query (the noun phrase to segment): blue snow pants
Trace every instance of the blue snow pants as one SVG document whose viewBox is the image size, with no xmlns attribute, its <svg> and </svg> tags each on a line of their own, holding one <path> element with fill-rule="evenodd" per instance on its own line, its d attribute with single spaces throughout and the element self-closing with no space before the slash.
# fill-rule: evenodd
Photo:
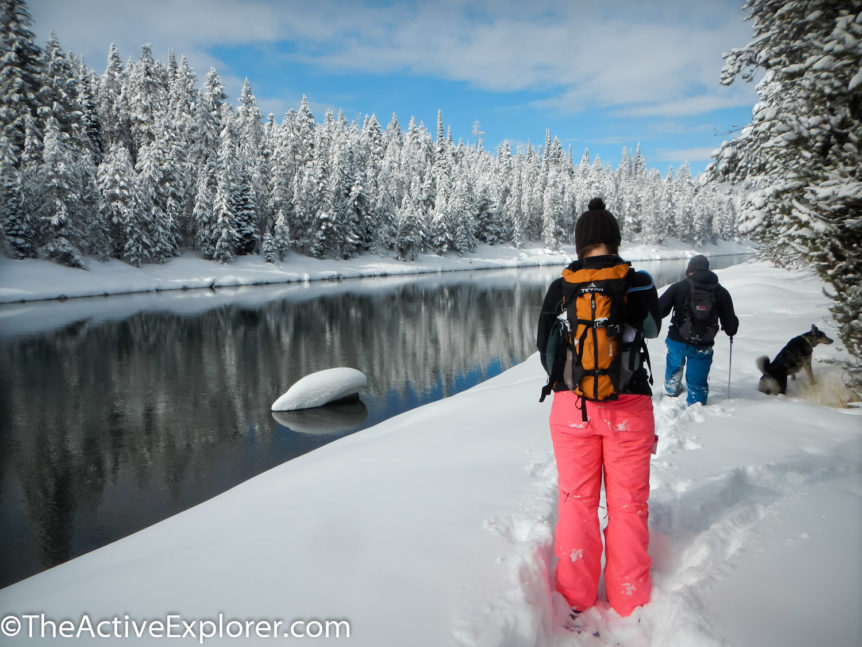
<svg viewBox="0 0 862 647">
<path fill-rule="evenodd" d="M 713 347 L 690 345 L 667 338 L 666 342 L 667 350 L 665 382 L 665 392 L 672 397 L 681 394 L 683 373 L 685 369 L 685 374 L 687 393 L 686 399 L 688 406 L 697 402 L 706 405 L 709 390 L 707 381 L 713 357 Z"/>
</svg>

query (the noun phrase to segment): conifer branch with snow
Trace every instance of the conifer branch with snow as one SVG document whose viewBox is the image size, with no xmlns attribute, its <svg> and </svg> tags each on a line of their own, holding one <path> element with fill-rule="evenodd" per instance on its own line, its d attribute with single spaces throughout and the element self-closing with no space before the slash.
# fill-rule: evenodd
<svg viewBox="0 0 862 647">
<path fill-rule="evenodd" d="M 721 82 L 728 85 L 738 78 L 749 81 L 762 72 L 757 88 L 760 101 L 754 108 L 751 121 L 737 139 L 723 144 L 709 173 L 719 179 L 745 185 L 747 190 L 741 213 L 741 229 L 760 244 L 761 254 L 780 265 L 812 265 L 829 286 L 834 305 L 832 310 L 841 331 L 842 339 L 854 356 L 862 357 L 862 146 L 862 8 L 859 4 L 817 0 L 776 2 L 769 0 L 749 0 L 746 4 L 754 36 L 749 45 L 726 54 Z"/>
</svg>

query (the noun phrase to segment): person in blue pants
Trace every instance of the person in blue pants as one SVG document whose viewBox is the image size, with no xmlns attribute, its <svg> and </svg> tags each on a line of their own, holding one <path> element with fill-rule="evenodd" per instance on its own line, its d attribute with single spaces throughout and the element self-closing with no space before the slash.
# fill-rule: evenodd
<svg viewBox="0 0 862 647">
<path fill-rule="evenodd" d="M 712 362 L 714 339 L 720 327 L 731 338 L 737 333 L 739 322 L 735 314 L 730 294 L 719 282 L 716 274 L 709 270 L 709 261 L 704 255 L 697 255 L 690 260 L 686 270 L 686 278 L 668 287 L 659 299 L 659 311 L 662 319 L 673 312 L 666 341 L 667 349 L 665 381 L 665 393 L 672 397 L 681 395 L 684 374 L 687 393 L 686 399 L 688 406 L 697 403 L 706 404 L 709 390 L 708 377 Z"/>
</svg>

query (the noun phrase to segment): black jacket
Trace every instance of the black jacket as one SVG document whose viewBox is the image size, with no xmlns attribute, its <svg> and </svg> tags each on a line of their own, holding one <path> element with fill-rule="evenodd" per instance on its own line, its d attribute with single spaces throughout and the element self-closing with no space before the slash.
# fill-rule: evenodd
<svg viewBox="0 0 862 647">
<path fill-rule="evenodd" d="M 642 331 L 645 338 L 654 338 L 659 335 L 661 323 L 659 313 L 657 292 L 651 276 L 645 272 L 630 271 L 626 278 L 630 291 L 627 297 L 627 310 L 625 322 L 635 328 Z M 551 283 L 544 299 L 537 326 L 537 345 L 543 366 L 546 366 L 545 353 L 548 337 L 557 316 L 561 311 L 564 279 L 560 277 Z M 568 266 L 568 270 L 575 271 L 582 268 L 600 269 L 614 266 L 624 262 L 618 255 L 588 256 L 582 261 L 575 261 Z M 645 369 L 641 369 L 630 380 L 623 392 L 644 395 L 651 395 L 649 379 Z M 566 385 L 560 384 L 554 390 L 566 390 Z"/>
<path fill-rule="evenodd" d="M 717 275 L 709 270 L 699 270 L 690 277 L 669 286 L 659 299 L 659 310 L 661 318 L 667 317 L 673 311 L 667 337 L 678 342 L 687 343 L 686 339 L 682 338 L 678 329 L 688 315 L 688 305 L 691 293 L 689 278 L 693 281 L 706 285 L 716 284 L 716 309 L 722 330 L 730 337 L 734 336 L 738 331 L 739 321 L 735 314 L 731 297 L 728 291 L 719 284 Z M 704 346 L 713 346 L 714 342 L 710 342 Z"/>
</svg>

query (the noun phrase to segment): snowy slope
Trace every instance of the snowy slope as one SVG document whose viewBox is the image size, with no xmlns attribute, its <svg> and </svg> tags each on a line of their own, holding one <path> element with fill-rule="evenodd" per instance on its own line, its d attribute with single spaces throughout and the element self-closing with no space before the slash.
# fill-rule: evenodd
<svg viewBox="0 0 862 647">
<path fill-rule="evenodd" d="M 742 324 L 734 348 L 731 399 L 727 399 L 727 341 L 720 339 L 713 369 L 710 405 L 685 409 L 681 400 L 655 397 L 660 446 L 653 463 L 651 513 L 654 572 L 653 603 L 622 620 L 602 604 L 585 614 L 591 631 L 575 635 L 560 628 L 554 609 L 560 598 L 551 593 L 552 541 L 556 499 L 554 466 L 547 427 L 548 403 L 537 403 L 543 374 L 536 357 L 473 389 L 410 412 L 340 440 L 261 475 L 205 503 L 129 537 L 0 591 L 0 613 L 44 612 L 47 618 L 160 618 L 176 612 L 188 620 L 215 617 L 221 612 L 230 618 L 348 619 L 351 639 L 320 642 L 383 646 L 643 645 L 701 647 L 716 645 L 858 645 L 862 630 L 862 553 L 862 410 L 841 408 L 841 370 L 824 360 L 847 357 L 838 343 L 814 351 L 819 388 L 806 389 L 803 375 L 786 397 L 770 398 L 756 391 L 755 356 L 776 353 L 789 338 L 816 323 L 834 336 L 821 283 L 809 274 L 784 272 L 753 262 L 718 272 L 734 298 Z M 656 374 L 664 373 L 662 342 L 650 342 Z M 264 639 L 210 640 L 205 644 L 272 642 Z M 161 639 L 134 640 L 134 644 L 158 644 Z M 41 644 L 17 639 L 2 644 Z"/>
</svg>

